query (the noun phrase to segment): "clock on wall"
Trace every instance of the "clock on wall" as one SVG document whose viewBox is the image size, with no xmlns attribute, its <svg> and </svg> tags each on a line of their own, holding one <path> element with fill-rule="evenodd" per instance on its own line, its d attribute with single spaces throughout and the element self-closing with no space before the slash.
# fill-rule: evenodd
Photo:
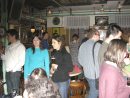
<svg viewBox="0 0 130 98">
<path fill-rule="evenodd" d="M 60 23 L 60 18 L 58 17 L 54 17 L 53 20 L 53 24 L 55 25 L 59 25 Z"/>
</svg>

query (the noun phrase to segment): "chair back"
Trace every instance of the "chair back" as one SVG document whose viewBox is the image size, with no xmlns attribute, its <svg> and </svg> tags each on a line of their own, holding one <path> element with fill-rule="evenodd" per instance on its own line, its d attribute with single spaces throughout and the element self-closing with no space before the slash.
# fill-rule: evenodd
<svg viewBox="0 0 130 98">
<path fill-rule="evenodd" d="M 69 98 L 85 98 L 86 90 L 86 86 L 84 82 L 82 81 L 77 81 L 73 82 L 70 82 L 70 85 L 68 94 Z"/>
</svg>

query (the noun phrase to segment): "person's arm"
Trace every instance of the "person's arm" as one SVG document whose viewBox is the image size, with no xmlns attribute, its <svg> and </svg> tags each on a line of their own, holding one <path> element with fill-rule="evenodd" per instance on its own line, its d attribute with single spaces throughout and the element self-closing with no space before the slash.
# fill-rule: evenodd
<svg viewBox="0 0 130 98">
<path fill-rule="evenodd" d="M 100 47 L 98 54 L 98 61 L 99 65 L 103 65 L 102 64 L 104 60 L 104 54 L 106 51 L 108 46 L 109 45 L 105 42 L 104 41 Z"/>
<path fill-rule="evenodd" d="M 29 73 L 29 65 L 30 59 L 29 61 L 30 56 L 29 55 L 30 49 L 27 49 L 26 51 L 25 58 L 24 71 L 24 79 L 27 80 Z"/>
<path fill-rule="evenodd" d="M 45 66 L 44 64 L 46 72 L 48 77 L 49 77 L 50 73 L 50 67 L 49 69 L 50 61 L 49 54 L 48 50 L 44 50 L 45 56 L 45 60 L 44 58 L 45 64 L 44 62 Z"/>
<path fill-rule="evenodd" d="M 65 46 L 66 51 L 69 53 L 70 53 L 70 49 L 69 46 Z"/>
<path fill-rule="evenodd" d="M 108 77 L 105 82 L 105 90 L 104 88 L 105 92 L 104 90 L 105 96 L 104 98 L 117 98 L 118 94 L 119 85 L 118 82 L 119 82 L 118 79 L 119 79 L 118 75 L 113 72 L 109 72 L 111 73 L 108 73 L 107 77 Z"/>
<path fill-rule="evenodd" d="M 5 51 L 7 51 L 7 47 L 4 51 L 4 49 L 0 51 L 0 56 L 2 60 L 5 60 L 6 58 Z"/>
<path fill-rule="evenodd" d="M 86 48 L 84 43 L 80 46 L 78 54 L 78 61 L 81 66 L 82 66 L 86 65 L 86 61 L 85 63 L 86 59 Z"/>
<path fill-rule="evenodd" d="M 63 55 L 63 60 L 62 64 L 58 66 L 57 70 L 61 70 L 60 69 L 64 70 L 65 72 L 69 72 L 73 71 L 73 65 L 71 57 L 69 53 L 67 53 Z M 61 67 L 62 67 L 63 68 L 61 68 Z"/>
</svg>

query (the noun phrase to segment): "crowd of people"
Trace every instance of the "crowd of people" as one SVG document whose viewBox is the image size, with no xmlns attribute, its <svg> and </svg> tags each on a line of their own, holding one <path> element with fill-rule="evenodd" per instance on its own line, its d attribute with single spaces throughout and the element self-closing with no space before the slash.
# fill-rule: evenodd
<svg viewBox="0 0 130 98">
<path fill-rule="evenodd" d="M 49 36 L 47 32 L 43 33 L 43 37 L 37 32 L 33 33 L 32 39 L 32 43 L 31 47 L 26 49 L 24 45 L 20 41 L 18 37 L 18 32 L 14 29 L 9 29 L 7 33 L 7 37 L 10 44 L 5 49 L 0 49 L 1 58 L 3 61 L 3 66 L 5 66 L 6 74 L 5 73 L 8 94 L 9 94 L 15 91 L 18 96 L 19 92 L 19 88 L 21 73 L 23 69 L 24 75 L 24 90 L 23 97 L 26 98 L 68 98 L 68 92 L 69 86 L 71 79 L 69 73 L 73 71 L 76 65 L 82 72 L 83 76 L 77 78 L 85 78 L 87 81 L 90 89 L 87 98 L 129 98 L 130 92 L 130 86 L 127 85 L 127 77 L 130 77 L 130 71 L 128 71 L 128 74 L 124 76 L 124 70 L 125 66 L 129 64 L 130 61 L 128 55 L 128 44 L 120 38 L 123 32 L 120 26 L 114 23 L 110 23 L 108 27 L 106 34 L 106 38 L 102 41 L 100 41 L 100 32 L 94 28 L 90 28 L 87 32 L 87 37 L 81 42 L 80 42 L 78 34 L 74 34 L 72 37 L 72 41 L 70 42 L 69 47 L 70 51 L 67 51 L 64 37 L 57 34 L 53 34 L 51 41 L 51 46 L 49 43 L 48 38 Z M 51 57 L 53 57 L 54 62 L 51 61 Z"/>
</svg>

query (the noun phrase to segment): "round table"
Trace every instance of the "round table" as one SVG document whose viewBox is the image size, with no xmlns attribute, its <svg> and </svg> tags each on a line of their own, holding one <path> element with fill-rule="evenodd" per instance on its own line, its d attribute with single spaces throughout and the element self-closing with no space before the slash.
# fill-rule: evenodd
<svg viewBox="0 0 130 98">
<path fill-rule="evenodd" d="M 70 72 L 69 75 L 71 77 L 76 76 L 82 73 L 80 72 Z"/>
<path fill-rule="evenodd" d="M 82 72 L 83 71 L 78 72 L 72 71 L 74 72 L 70 72 L 69 75 L 71 78 L 71 82 L 77 81 L 78 79 L 78 74 L 79 76 Z"/>
</svg>

